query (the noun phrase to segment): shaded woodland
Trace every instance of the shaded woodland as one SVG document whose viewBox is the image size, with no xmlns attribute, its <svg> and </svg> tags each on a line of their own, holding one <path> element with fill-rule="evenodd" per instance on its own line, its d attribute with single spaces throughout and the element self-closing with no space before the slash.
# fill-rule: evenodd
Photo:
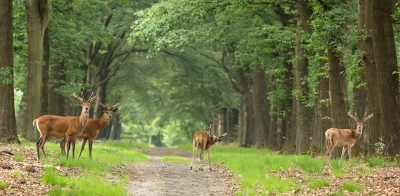
<svg viewBox="0 0 400 196">
<path fill-rule="evenodd" d="M 100 1 L 88 0 L 5 0 L 0 2 L 0 109 L 0 142 L 18 142 L 17 134 L 24 134 L 27 139 L 35 142 L 40 135 L 32 128 L 32 121 L 42 115 L 48 114 L 64 116 L 79 115 L 80 108 L 73 99 L 72 93 L 88 95 L 92 92 L 99 93 L 99 102 L 111 106 L 119 102 L 119 108 L 108 125 L 101 132 L 96 139 L 111 140 L 128 139 L 134 142 L 146 142 L 158 146 L 173 146 L 191 141 L 194 132 L 205 129 L 210 123 L 214 124 L 213 131 L 219 135 L 226 132 L 225 142 L 235 142 L 244 147 L 271 148 L 285 153 L 304 154 L 325 153 L 325 131 L 330 127 L 355 129 L 355 125 L 346 113 L 350 111 L 362 118 L 364 114 L 374 114 L 352 151 L 354 155 L 383 155 L 394 156 L 399 153 L 400 142 L 399 77 L 398 57 L 400 38 L 400 11 L 398 1 L 364 0 L 298 0 L 263 0 L 259 1 L 221 0 L 216 1 L 192 0 L 133 1 L 123 0 Z M 97 119 L 103 115 L 102 110 L 96 106 L 91 109 L 90 118 Z"/>
</svg>

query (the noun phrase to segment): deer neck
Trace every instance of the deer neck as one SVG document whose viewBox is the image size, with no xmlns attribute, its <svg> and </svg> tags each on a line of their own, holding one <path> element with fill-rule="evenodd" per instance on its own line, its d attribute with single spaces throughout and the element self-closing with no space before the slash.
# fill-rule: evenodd
<svg viewBox="0 0 400 196">
<path fill-rule="evenodd" d="M 83 111 L 79 117 L 78 130 L 80 132 L 82 132 L 85 127 L 86 126 L 88 121 L 89 113 L 85 113 Z"/>
<path fill-rule="evenodd" d="M 104 113 L 101 118 L 98 119 L 98 124 L 101 130 L 103 128 L 108 124 L 109 120 L 106 119 L 106 114 Z"/>
<path fill-rule="evenodd" d="M 353 132 L 354 135 L 356 140 L 357 140 L 361 137 L 362 133 L 362 127 L 361 130 L 357 127 Z"/>
</svg>

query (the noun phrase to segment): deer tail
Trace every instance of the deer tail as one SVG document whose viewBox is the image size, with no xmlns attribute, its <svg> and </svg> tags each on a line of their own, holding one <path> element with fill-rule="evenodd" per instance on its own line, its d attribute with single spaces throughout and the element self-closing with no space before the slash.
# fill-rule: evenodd
<svg viewBox="0 0 400 196">
<path fill-rule="evenodd" d="M 37 119 L 34 119 L 32 125 L 33 123 L 33 128 L 35 126 Z"/>
<path fill-rule="evenodd" d="M 332 136 L 333 132 L 329 131 L 328 132 L 326 135 L 327 138 L 326 139 L 327 145 L 331 146 L 332 144 Z"/>
</svg>

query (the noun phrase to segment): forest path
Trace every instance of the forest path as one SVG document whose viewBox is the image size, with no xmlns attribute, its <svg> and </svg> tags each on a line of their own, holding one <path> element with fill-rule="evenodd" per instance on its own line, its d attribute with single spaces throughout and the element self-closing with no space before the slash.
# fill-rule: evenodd
<svg viewBox="0 0 400 196">
<path fill-rule="evenodd" d="M 191 159 L 192 154 L 186 151 L 172 148 L 146 148 L 143 151 L 150 156 L 149 161 L 145 163 L 132 164 L 129 168 L 129 178 L 130 182 L 125 186 L 131 196 L 184 196 L 189 195 L 193 196 L 224 195 L 234 195 L 236 189 L 233 183 L 233 175 L 223 166 L 216 164 L 212 164 L 213 171 L 208 171 L 208 165 L 203 167 L 204 171 L 198 171 L 199 156 L 197 152 L 196 162 L 195 160 L 193 171 L 189 169 L 190 164 L 168 163 L 163 161 L 161 156 L 175 155 L 185 157 Z"/>
</svg>

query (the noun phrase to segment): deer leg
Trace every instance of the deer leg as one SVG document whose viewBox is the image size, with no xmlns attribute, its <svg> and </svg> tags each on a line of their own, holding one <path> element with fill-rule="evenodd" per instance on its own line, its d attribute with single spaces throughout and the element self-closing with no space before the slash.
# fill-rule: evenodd
<svg viewBox="0 0 400 196">
<path fill-rule="evenodd" d="M 92 159 L 92 147 L 93 141 L 91 138 L 89 141 L 89 151 L 90 159 Z"/>
<path fill-rule="evenodd" d="M 83 151 L 87 140 L 85 138 L 83 139 L 82 140 L 82 144 L 79 156 L 80 159 L 82 152 Z"/>
<path fill-rule="evenodd" d="M 37 151 L 38 161 L 40 160 L 40 146 L 42 139 L 42 137 L 40 137 L 36 143 L 36 147 Z"/>
<path fill-rule="evenodd" d="M 65 150 L 65 145 L 66 141 L 64 137 L 63 139 L 60 143 L 60 147 L 62 155 L 66 156 L 64 155 L 66 155 Z"/>
<path fill-rule="evenodd" d="M 72 156 L 74 159 L 75 149 L 76 138 L 72 139 L 71 138 L 72 150 Z"/>
<path fill-rule="evenodd" d="M 71 144 L 71 140 L 70 136 L 67 136 L 66 139 L 66 146 L 67 154 L 66 152 L 67 160 L 69 156 L 69 152 Z"/>
<path fill-rule="evenodd" d="M 200 155 L 200 159 L 199 170 L 202 171 L 203 171 L 202 165 L 204 157 L 204 151 L 202 148 Z"/>
<path fill-rule="evenodd" d="M 328 160 L 328 164 L 330 168 L 331 166 L 331 154 L 334 148 L 335 147 L 327 147 Z"/>
<path fill-rule="evenodd" d="M 210 156 L 210 149 L 207 150 L 208 156 L 209 166 L 209 170 L 212 171 L 211 167 Z"/>
<path fill-rule="evenodd" d="M 348 149 L 349 163 L 350 166 L 351 164 L 351 146 L 349 146 Z"/>
<path fill-rule="evenodd" d="M 340 157 L 339 165 L 346 151 L 346 147 L 343 147 L 342 150 L 341 159 Z"/>
<path fill-rule="evenodd" d="M 195 156 L 195 155 L 197 148 L 197 144 L 196 146 L 194 142 L 193 147 L 193 154 L 191 163 L 190 168 L 191 171 L 193 163 Z"/>
<path fill-rule="evenodd" d="M 45 154 L 44 146 L 47 140 L 47 137 L 46 136 L 42 136 L 42 139 L 40 143 L 40 147 L 44 156 L 45 158 L 46 156 L 46 152 Z"/>
</svg>

